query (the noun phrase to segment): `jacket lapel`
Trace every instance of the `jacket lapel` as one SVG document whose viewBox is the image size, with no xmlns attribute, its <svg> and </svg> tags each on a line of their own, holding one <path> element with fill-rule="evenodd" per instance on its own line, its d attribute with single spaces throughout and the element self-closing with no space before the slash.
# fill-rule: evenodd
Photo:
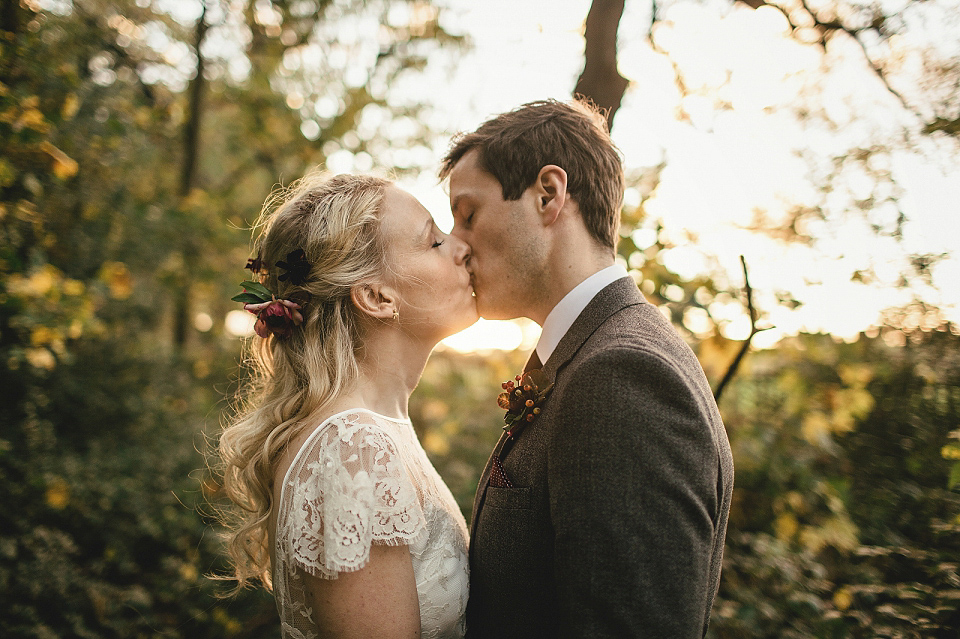
<svg viewBox="0 0 960 639">
<path fill-rule="evenodd" d="M 490 457 L 481 475 L 473 506 L 470 527 L 470 536 L 473 536 L 476 518 L 477 514 L 484 499 L 493 465 L 494 459 L 499 458 L 508 439 L 507 433 L 503 432 Z M 535 348 L 524 367 L 523 373 L 535 368 L 541 368 L 541 363 Z"/>
</svg>

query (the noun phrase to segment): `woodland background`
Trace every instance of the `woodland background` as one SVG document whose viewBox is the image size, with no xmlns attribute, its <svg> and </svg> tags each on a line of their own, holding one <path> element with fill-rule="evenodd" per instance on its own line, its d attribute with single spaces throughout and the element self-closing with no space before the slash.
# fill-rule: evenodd
<svg viewBox="0 0 960 639">
<path fill-rule="evenodd" d="M 375 167 L 389 149 L 441 144 L 452 132 L 431 130 L 421 103 L 391 99 L 390 84 L 420 71 L 437 50 L 455 57 L 470 39 L 442 28 L 442 8 L 421 0 L 205 0 L 192 23 L 174 19 L 164 3 L 145 0 L 3 0 L 0 39 L 0 415 L 0 637 L 277 637 L 278 627 L 272 596 L 259 589 L 221 600 L 225 586 L 207 576 L 225 569 L 213 514 L 219 486 L 203 460 L 239 380 L 240 339 L 225 331 L 223 322 L 247 256 L 247 226 L 280 176 L 297 176 L 342 147 L 369 154 Z M 623 257 L 642 274 L 648 299 L 662 307 L 694 348 L 715 388 L 726 378 L 719 404 L 733 445 L 737 473 L 722 583 L 713 613 L 710 637 L 958 637 L 960 619 L 960 331 L 925 301 L 890 310 L 880 324 L 851 342 L 825 334 L 800 334 L 764 351 L 727 338 L 710 312 L 712 300 L 741 301 L 760 330 L 765 319 L 746 291 L 708 273 L 690 280 L 666 269 L 656 256 L 672 246 L 668 232 L 641 252 L 628 235 L 646 216 L 642 204 L 624 211 Z M 500 430 L 495 391 L 524 363 L 524 352 L 460 354 L 448 349 L 434 354 L 411 404 L 411 415 L 427 450 L 468 516 L 477 476 Z M 910 28 L 902 13 L 921 2 L 880 3 L 836 1 L 813 6 L 800 2 L 777 3 L 800 38 L 826 48 L 833 38 L 885 40 Z M 927 89 L 897 98 L 923 121 L 904 140 L 950 143 L 960 135 L 960 59 L 940 56 L 916 80 Z M 586 70 L 576 89 L 615 112 L 627 83 L 616 71 L 615 29 L 624 3 L 595 1 L 586 25 Z M 378 21 L 376 54 L 359 79 L 330 53 L 361 15 Z M 916 255 L 903 275 L 903 287 L 926 281 L 937 256 Z M 823 210 L 797 210 L 794 223 L 774 229 L 790 241 L 811 242 L 796 222 L 806 215 L 832 222 Z M 880 143 L 829 158 L 837 167 L 890 151 Z M 324 53 L 310 69 L 288 62 L 308 44 Z M 656 189 L 657 166 L 631 178 L 646 195 Z M 219 57 L 202 43 L 235 35 L 233 53 Z M 885 60 L 867 57 L 863 72 L 888 80 Z M 870 216 L 874 201 L 858 201 L 848 214 Z M 692 315 L 711 322 L 709 331 L 687 326 Z M 390 165 L 399 175 L 423 167 Z"/>
</svg>

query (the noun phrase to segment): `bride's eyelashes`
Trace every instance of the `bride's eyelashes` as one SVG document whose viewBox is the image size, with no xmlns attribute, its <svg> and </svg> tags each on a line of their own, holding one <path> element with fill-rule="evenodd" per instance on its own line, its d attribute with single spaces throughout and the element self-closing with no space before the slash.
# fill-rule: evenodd
<svg viewBox="0 0 960 639">
<path fill-rule="evenodd" d="M 444 244 L 446 240 L 440 240 L 438 241 L 434 241 L 432 245 L 432 248 L 438 248 Z"/>
</svg>

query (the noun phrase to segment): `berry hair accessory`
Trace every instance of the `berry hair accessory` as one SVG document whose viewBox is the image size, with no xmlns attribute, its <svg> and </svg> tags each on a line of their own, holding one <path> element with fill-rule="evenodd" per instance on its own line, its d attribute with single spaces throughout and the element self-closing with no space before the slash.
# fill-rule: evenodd
<svg viewBox="0 0 960 639">
<path fill-rule="evenodd" d="M 541 412 L 541 407 L 552 390 L 554 385 L 540 369 L 532 369 L 520 375 L 516 375 L 515 380 L 506 381 L 500 386 L 505 390 L 498 397 L 498 405 L 507 412 L 504 417 L 505 425 L 503 429 L 507 432 L 508 437 L 516 437 L 522 428 L 534 420 Z"/>
<path fill-rule="evenodd" d="M 252 313 L 258 318 L 253 328 L 258 336 L 265 338 L 272 334 L 280 338 L 288 337 L 292 332 L 294 327 L 300 325 L 303 321 L 303 316 L 299 311 L 300 305 L 292 301 L 284 299 L 277 299 L 275 295 L 260 283 L 248 280 L 241 283 L 244 291 L 230 299 L 244 304 L 243 308 Z"/>
<path fill-rule="evenodd" d="M 245 267 L 244 268 L 249 270 L 255 275 L 259 273 L 263 267 L 263 263 L 259 253 L 256 258 L 249 258 Z"/>
<path fill-rule="evenodd" d="M 278 276 L 278 281 L 284 281 L 288 280 L 295 285 L 304 285 L 311 268 L 311 264 L 307 261 L 304 250 L 301 247 L 288 253 L 285 260 L 276 261 L 276 266 L 286 272 Z"/>
</svg>

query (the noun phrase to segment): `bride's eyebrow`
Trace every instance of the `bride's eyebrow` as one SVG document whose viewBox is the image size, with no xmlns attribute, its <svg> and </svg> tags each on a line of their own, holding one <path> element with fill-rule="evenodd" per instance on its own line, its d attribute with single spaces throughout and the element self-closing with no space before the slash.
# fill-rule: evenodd
<svg viewBox="0 0 960 639">
<path fill-rule="evenodd" d="M 421 239 L 427 237 L 431 233 L 433 229 L 434 223 L 432 216 L 428 216 L 423 228 L 419 236 Z"/>
</svg>

